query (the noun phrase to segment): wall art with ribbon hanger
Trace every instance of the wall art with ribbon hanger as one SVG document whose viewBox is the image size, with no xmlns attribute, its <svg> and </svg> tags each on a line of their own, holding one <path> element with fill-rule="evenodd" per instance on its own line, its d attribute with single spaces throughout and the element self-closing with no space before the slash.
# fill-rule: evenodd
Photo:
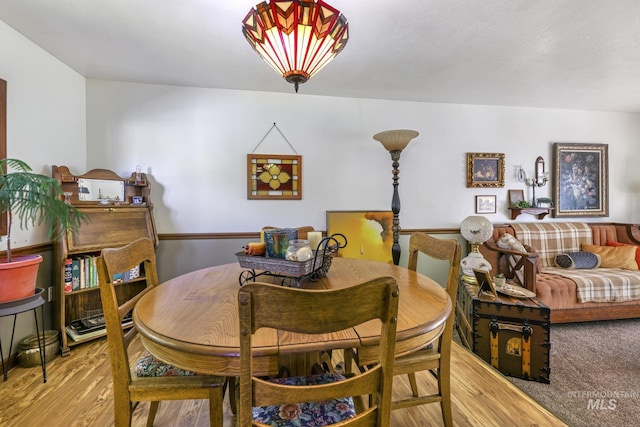
<svg viewBox="0 0 640 427">
<path fill-rule="evenodd" d="M 285 200 L 302 199 L 302 156 L 298 155 L 296 151 L 275 123 L 273 125 L 247 157 L 247 198 L 259 200 L 272 199 L 281 199 Z M 296 155 L 266 154 L 253 154 L 273 129 L 276 129 Z"/>
</svg>

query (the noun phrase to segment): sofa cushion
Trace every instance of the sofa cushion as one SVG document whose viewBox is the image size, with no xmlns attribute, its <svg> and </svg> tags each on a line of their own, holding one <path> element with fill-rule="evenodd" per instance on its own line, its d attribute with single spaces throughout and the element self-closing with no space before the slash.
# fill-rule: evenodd
<svg viewBox="0 0 640 427">
<path fill-rule="evenodd" d="M 636 248 L 636 262 L 639 268 L 640 268 L 640 246 L 629 245 L 629 244 L 613 241 L 608 240 L 606 243 L 606 246 L 612 246 L 616 247 L 623 246 L 632 246 Z"/>
<path fill-rule="evenodd" d="M 633 246 L 622 246 L 618 247 L 610 246 L 601 246 L 586 244 L 582 244 L 582 250 L 594 253 L 600 255 L 601 259 L 601 263 L 600 267 L 605 268 L 619 268 L 629 270 L 638 270 L 638 265 L 636 261 L 636 248 Z"/>
<path fill-rule="evenodd" d="M 497 246 L 504 249 L 508 249 L 517 251 L 522 252 L 527 252 L 521 242 L 516 239 L 513 235 L 506 233 L 501 236 L 496 242 Z"/>
<path fill-rule="evenodd" d="M 599 267 L 601 260 L 600 255 L 590 252 L 579 251 L 581 252 L 573 252 L 556 255 L 555 262 L 556 266 L 560 268 L 575 269 L 591 269 Z"/>
<path fill-rule="evenodd" d="M 505 233 L 495 242 L 497 246 L 503 249 L 507 249 L 516 251 L 521 252 L 527 252 L 524 246 L 511 234 Z M 507 259 L 511 267 L 513 267 L 521 260 L 522 256 L 516 255 L 509 255 Z"/>
</svg>

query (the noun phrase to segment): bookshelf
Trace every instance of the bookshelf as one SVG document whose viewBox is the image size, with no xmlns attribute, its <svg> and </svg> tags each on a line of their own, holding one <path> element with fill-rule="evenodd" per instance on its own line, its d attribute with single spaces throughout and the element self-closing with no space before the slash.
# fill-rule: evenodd
<svg viewBox="0 0 640 427">
<path fill-rule="evenodd" d="M 133 172 L 129 178 L 121 177 L 112 171 L 104 169 L 94 169 L 81 175 L 73 175 L 66 166 L 52 166 L 52 175 L 61 185 L 65 194 L 65 200 L 76 207 L 86 216 L 87 220 L 75 234 L 65 232 L 54 244 L 54 270 L 56 293 L 54 308 L 54 323 L 60 331 L 62 356 L 69 355 L 72 346 L 106 335 L 104 328 L 100 327 L 101 311 L 100 292 L 93 271 L 93 262 L 103 248 L 123 246 L 141 237 L 150 238 L 157 246 L 158 238 L 152 213 L 153 208 L 150 198 L 150 185 L 145 174 Z M 116 287 L 119 305 L 145 288 L 144 270 L 124 272 Z M 123 325 L 130 326 L 132 320 L 125 318 Z"/>
</svg>

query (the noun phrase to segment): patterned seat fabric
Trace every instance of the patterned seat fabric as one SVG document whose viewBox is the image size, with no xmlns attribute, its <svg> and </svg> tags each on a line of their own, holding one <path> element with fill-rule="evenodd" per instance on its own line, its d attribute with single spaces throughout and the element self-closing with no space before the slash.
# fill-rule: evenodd
<svg viewBox="0 0 640 427">
<path fill-rule="evenodd" d="M 327 426 L 355 416 L 356 414 L 352 397 L 347 397 L 327 401 L 285 404 L 277 406 L 259 407 L 253 408 L 253 420 L 274 427 L 306 427 Z M 336 374 L 321 374 L 308 376 L 270 379 L 269 381 L 292 386 L 309 385 L 319 385 L 344 380 L 344 376 Z"/>
<path fill-rule="evenodd" d="M 136 363 L 134 370 L 137 377 L 153 377 L 176 376 L 190 376 L 197 375 L 196 373 L 171 366 L 160 361 L 153 356 L 149 352 L 144 352 L 140 358 Z"/>
</svg>

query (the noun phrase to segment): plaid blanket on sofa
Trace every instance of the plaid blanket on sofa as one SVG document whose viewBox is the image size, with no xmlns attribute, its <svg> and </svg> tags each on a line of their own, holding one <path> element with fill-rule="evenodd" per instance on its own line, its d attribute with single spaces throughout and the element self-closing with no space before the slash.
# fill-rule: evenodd
<svg viewBox="0 0 640 427">
<path fill-rule="evenodd" d="M 546 222 L 539 223 L 513 223 L 509 225 L 514 229 L 516 238 L 522 243 L 530 246 L 535 249 L 541 262 L 543 267 L 555 267 L 555 256 L 562 253 L 581 251 L 581 243 L 593 244 L 592 231 L 590 226 L 585 223 L 569 222 L 554 223 Z"/>
<path fill-rule="evenodd" d="M 615 268 L 598 268 L 589 270 L 585 269 L 577 270 L 571 270 L 554 267 L 552 268 L 545 268 L 542 272 L 554 274 L 569 278 L 575 282 L 577 286 L 576 290 L 578 302 L 607 302 L 635 300 L 640 299 L 640 271 L 619 269 Z"/>
<path fill-rule="evenodd" d="M 562 253 L 580 251 L 582 243 L 592 244 L 593 240 L 591 227 L 585 223 L 568 222 L 564 223 L 511 223 L 517 239 L 522 243 L 530 246 L 535 249 L 542 264 L 542 272 L 554 274 L 569 278 L 576 283 L 578 302 L 607 302 L 640 299 L 640 271 L 606 268 L 571 270 L 555 267 L 555 256 Z"/>
</svg>

